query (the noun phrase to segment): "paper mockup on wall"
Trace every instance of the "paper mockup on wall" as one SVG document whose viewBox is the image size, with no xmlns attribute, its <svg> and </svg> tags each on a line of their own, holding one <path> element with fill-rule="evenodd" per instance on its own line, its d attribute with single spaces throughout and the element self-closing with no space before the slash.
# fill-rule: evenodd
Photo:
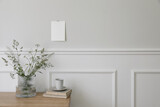
<svg viewBox="0 0 160 107">
<path fill-rule="evenodd" d="M 65 21 L 52 21 L 51 24 L 51 41 L 65 41 Z"/>
</svg>

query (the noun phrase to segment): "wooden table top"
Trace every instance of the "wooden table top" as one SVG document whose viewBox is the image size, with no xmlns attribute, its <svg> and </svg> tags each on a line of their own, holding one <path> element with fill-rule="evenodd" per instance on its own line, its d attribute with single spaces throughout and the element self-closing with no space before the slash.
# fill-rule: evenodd
<svg viewBox="0 0 160 107">
<path fill-rule="evenodd" d="M 66 99 L 58 98 L 53 98 L 43 97 L 42 94 L 44 93 L 36 93 L 38 94 L 34 97 L 28 98 L 17 98 L 14 92 L 0 92 L 0 107 L 69 107 L 70 105 L 70 97 Z"/>
</svg>

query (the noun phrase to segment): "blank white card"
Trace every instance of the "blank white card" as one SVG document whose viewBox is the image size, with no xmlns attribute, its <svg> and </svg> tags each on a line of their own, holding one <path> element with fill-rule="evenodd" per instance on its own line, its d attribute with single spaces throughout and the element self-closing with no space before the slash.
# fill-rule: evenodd
<svg viewBox="0 0 160 107">
<path fill-rule="evenodd" d="M 51 40 L 54 41 L 65 41 L 65 21 L 52 21 L 51 24 Z"/>
</svg>

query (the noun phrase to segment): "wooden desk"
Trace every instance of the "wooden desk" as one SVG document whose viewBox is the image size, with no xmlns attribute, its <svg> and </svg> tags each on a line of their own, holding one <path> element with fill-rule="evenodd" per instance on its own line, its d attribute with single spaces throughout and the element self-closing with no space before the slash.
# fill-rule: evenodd
<svg viewBox="0 0 160 107">
<path fill-rule="evenodd" d="M 0 107 L 69 107 L 70 105 L 70 97 L 66 99 L 55 98 L 51 98 L 43 97 L 42 94 L 44 93 L 36 93 L 38 94 L 34 97 L 28 98 L 18 98 L 14 95 L 16 94 L 12 92 L 0 92 Z"/>
</svg>

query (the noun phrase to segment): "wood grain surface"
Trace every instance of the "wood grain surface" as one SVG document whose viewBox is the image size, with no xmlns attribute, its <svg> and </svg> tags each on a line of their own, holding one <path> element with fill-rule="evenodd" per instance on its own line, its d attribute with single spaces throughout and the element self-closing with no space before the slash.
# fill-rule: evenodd
<svg viewBox="0 0 160 107">
<path fill-rule="evenodd" d="M 10 92 L 0 92 L 0 107 L 69 107 L 70 105 L 70 97 L 66 99 L 58 98 L 53 98 L 43 97 L 42 94 L 44 93 L 36 93 L 38 94 L 34 97 L 28 98 L 17 98 L 15 94 L 16 93 Z"/>
</svg>

